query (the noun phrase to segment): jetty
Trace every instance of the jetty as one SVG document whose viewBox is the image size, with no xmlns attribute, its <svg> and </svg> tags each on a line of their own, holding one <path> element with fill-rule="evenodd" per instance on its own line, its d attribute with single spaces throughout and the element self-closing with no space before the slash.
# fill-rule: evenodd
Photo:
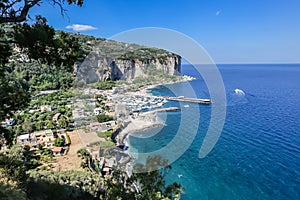
<svg viewBox="0 0 300 200">
<path fill-rule="evenodd" d="M 204 104 L 212 104 L 212 101 L 210 99 L 206 99 L 190 98 L 182 96 L 178 96 L 180 97 L 162 97 L 165 98 L 167 100 L 172 101 L 187 102 L 191 103 Z"/>
<path fill-rule="evenodd" d="M 175 112 L 180 111 L 180 108 L 176 107 L 166 107 L 168 108 L 163 108 L 157 109 L 143 113 L 142 112 L 141 116 L 149 115 L 154 113 L 155 114 L 159 112 Z"/>
</svg>

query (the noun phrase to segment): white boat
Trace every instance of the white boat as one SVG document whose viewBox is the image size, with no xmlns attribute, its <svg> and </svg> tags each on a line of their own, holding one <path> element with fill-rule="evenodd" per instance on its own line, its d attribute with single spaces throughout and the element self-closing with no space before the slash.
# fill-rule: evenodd
<svg viewBox="0 0 300 200">
<path fill-rule="evenodd" d="M 244 97 L 245 93 L 243 90 L 239 89 L 235 89 L 235 94 L 239 95 L 243 95 Z"/>
</svg>

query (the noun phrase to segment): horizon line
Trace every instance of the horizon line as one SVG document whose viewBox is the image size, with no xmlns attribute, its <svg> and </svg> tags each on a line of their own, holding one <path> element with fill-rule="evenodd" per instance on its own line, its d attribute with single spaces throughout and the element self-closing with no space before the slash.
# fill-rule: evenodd
<svg viewBox="0 0 300 200">
<path fill-rule="evenodd" d="M 288 63 L 200 63 L 196 64 L 188 63 L 180 63 L 183 65 L 214 65 L 212 64 L 219 65 L 300 65 L 300 61 L 299 63 L 290 63 L 286 62 Z"/>
</svg>

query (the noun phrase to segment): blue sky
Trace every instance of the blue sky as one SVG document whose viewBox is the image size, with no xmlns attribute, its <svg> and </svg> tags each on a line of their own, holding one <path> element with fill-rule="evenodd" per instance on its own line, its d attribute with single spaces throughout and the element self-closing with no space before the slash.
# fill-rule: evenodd
<svg viewBox="0 0 300 200">
<path fill-rule="evenodd" d="M 216 63 L 300 63 L 300 0 L 182 0 L 153 0 L 149 1 L 141 0 L 86 0 L 84 6 L 81 8 L 74 6 L 66 6 L 68 16 L 62 17 L 58 7 L 54 8 L 45 1 L 41 6 L 35 9 L 30 13 L 32 16 L 39 13 L 48 18 L 49 24 L 59 30 L 73 31 L 65 28 L 74 24 L 93 26 L 96 30 L 80 31 L 81 33 L 101 37 L 108 38 L 123 31 L 136 28 L 149 27 L 158 27 L 172 29 L 187 35 L 195 40 L 204 47 Z"/>
</svg>

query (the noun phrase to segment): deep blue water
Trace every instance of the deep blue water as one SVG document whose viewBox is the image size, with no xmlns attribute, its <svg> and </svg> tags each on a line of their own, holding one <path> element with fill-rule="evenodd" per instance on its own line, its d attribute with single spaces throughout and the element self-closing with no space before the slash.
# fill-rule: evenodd
<svg viewBox="0 0 300 200">
<path fill-rule="evenodd" d="M 209 124 L 211 111 L 209 106 L 191 104 L 187 107 L 175 102 L 168 103 L 166 106 L 174 105 L 179 106 L 183 109 L 189 109 L 191 114 L 187 117 L 189 121 L 193 121 L 195 117 L 192 112 L 199 108 L 201 113 L 199 127 L 192 144 L 179 159 L 172 163 L 172 168 L 166 180 L 179 182 L 185 189 L 182 200 L 213 199 L 231 200 L 240 199 L 268 199 L 273 200 L 300 199 L 300 65 L 220 65 L 218 67 L 224 82 L 227 98 L 227 116 L 221 136 L 213 150 L 203 160 L 198 157 L 199 151 Z M 136 134 L 148 134 L 154 132 L 160 132 L 154 136 L 149 138 L 142 138 L 130 137 L 130 143 L 134 151 L 143 152 L 149 152 L 166 146 L 177 133 L 181 117 L 181 112 L 164 114 L 161 118 L 166 118 L 166 125 L 162 129 L 156 128 Z M 193 76 L 198 79 L 190 83 L 199 98 L 210 98 L 205 83 L 195 68 L 186 64 L 182 69 L 184 74 Z M 153 95 L 173 95 L 168 87 L 159 87 L 152 90 Z M 185 95 L 185 83 L 180 83 L 169 86 L 172 90 Z M 233 93 L 237 87 L 245 92 L 245 96 L 240 96 Z M 194 130 L 192 125 L 190 130 L 186 130 L 185 135 Z"/>
</svg>

